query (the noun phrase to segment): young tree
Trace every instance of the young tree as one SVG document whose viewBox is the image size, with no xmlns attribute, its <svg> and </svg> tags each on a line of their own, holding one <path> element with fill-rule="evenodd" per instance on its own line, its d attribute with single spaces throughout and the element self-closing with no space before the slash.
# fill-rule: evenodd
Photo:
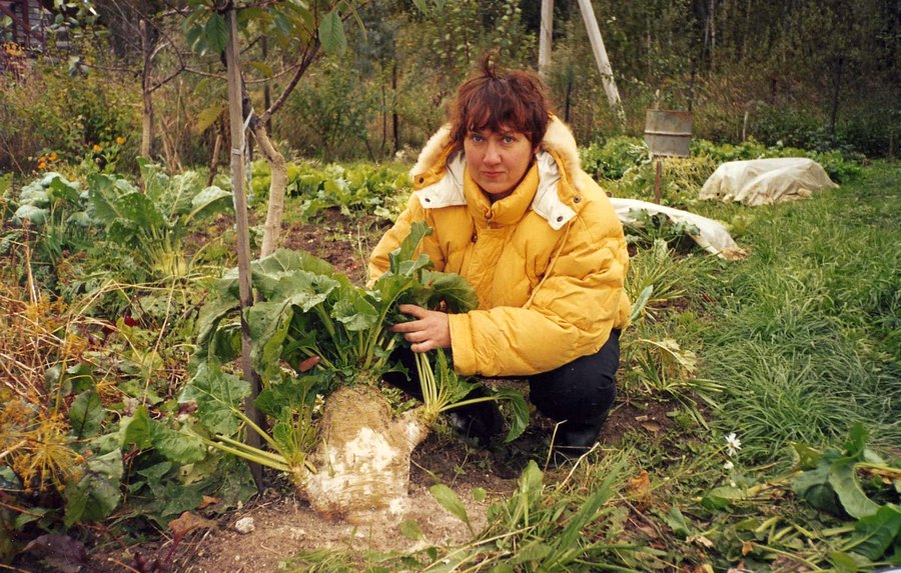
<svg viewBox="0 0 901 573">
<path fill-rule="evenodd" d="M 274 252 L 278 245 L 284 208 L 284 198 L 287 182 L 287 161 L 272 143 L 266 126 L 282 107 L 312 63 L 324 53 L 339 53 L 346 49 L 347 42 L 344 30 L 344 20 L 357 15 L 357 9 L 366 0 L 317 0 L 306 4 L 284 0 L 249 0 L 225 3 L 208 0 L 191 0 L 195 7 L 186 25 L 189 42 L 198 50 L 221 53 L 228 40 L 228 30 L 223 15 L 225 6 L 234 6 L 242 32 L 254 43 L 265 36 L 267 46 L 281 51 L 291 63 L 288 67 L 290 78 L 278 97 L 261 113 L 256 112 L 245 79 L 242 84 L 244 122 L 253 135 L 263 157 L 269 165 L 271 174 L 267 214 L 260 256 L 266 256 Z"/>
</svg>

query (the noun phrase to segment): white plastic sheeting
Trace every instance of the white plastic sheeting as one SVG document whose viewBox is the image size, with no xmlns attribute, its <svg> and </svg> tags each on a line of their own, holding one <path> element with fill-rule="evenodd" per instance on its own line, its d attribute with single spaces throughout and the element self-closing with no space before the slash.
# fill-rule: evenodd
<svg viewBox="0 0 901 573">
<path fill-rule="evenodd" d="M 620 221 L 627 225 L 635 222 L 637 212 L 645 211 L 652 215 L 660 213 L 676 223 L 692 225 L 699 230 L 699 234 L 690 236 L 698 245 L 707 251 L 727 260 L 737 260 L 747 257 L 746 252 L 739 247 L 722 224 L 714 220 L 692 213 L 639 200 L 619 198 L 609 198 Z"/>
<path fill-rule="evenodd" d="M 774 158 L 745 161 L 738 161 L 721 164 L 705 183 L 699 195 L 700 199 L 717 199 L 727 202 L 737 202 L 750 206 L 755 206 L 799 199 L 821 190 L 838 187 L 829 177 L 821 166 L 813 160 L 805 158 Z"/>
</svg>

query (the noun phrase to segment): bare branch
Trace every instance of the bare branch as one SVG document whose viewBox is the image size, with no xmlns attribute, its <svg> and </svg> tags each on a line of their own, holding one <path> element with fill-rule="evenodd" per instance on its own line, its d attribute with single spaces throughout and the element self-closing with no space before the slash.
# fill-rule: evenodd
<svg viewBox="0 0 901 573">
<path fill-rule="evenodd" d="M 321 45 L 317 36 L 314 41 L 302 54 L 294 75 L 279 97 L 273 103 L 263 114 L 261 119 L 264 123 L 268 121 L 271 116 L 280 109 L 296 86 L 300 79 L 304 74 L 317 56 Z"/>
</svg>

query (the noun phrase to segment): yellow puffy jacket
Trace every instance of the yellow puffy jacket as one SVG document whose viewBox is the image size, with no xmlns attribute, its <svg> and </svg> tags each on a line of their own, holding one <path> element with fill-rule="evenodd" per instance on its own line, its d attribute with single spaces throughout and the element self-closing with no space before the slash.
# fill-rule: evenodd
<svg viewBox="0 0 901 573">
<path fill-rule="evenodd" d="M 399 246 L 414 222 L 425 221 L 435 231 L 424 239 L 419 249 L 430 257 L 437 270 L 461 274 L 474 287 L 480 302 L 478 310 L 449 316 L 454 369 L 461 375 L 504 376 L 530 375 L 551 370 L 600 349 L 614 328 L 624 328 L 629 317 L 630 303 L 622 287 L 629 259 L 622 227 L 604 191 L 580 168 L 577 146 L 569 129 L 553 115 L 535 162 L 512 195 L 491 204 L 468 174 L 462 152 L 452 150 L 447 125 L 430 138 L 413 169 L 414 191 L 404 212 L 379 242 L 370 258 L 369 271 L 371 282 L 388 269 L 388 254 Z"/>
</svg>

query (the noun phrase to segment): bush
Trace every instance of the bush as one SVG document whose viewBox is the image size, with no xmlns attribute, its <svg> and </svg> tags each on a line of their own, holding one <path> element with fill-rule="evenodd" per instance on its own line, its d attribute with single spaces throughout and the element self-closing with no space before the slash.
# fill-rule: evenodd
<svg viewBox="0 0 901 573">
<path fill-rule="evenodd" d="M 70 73 L 63 65 L 48 58 L 38 61 L 31 75 L 0 91 L 0 150 L 0 171 L 16 171 L 24 175 L 39 167 L 41 156 L 48 159 L 51 154 L 60 162 L 78 163 L 88 156 L 90 161 L 97 159 L 104 165 L 111 159 L 102 151 L 116 148 L 116 160 L 123 155 L 134 157 L 138 143 L 129 141 L 129 134 L 140 132 L 139 106 L 137 100 L 140 95 L 140 86 L 118 84 L 112 75 L 93 71 Z"/>
<path fill-rule="evenodd" d="M 627 136 L 618 136 L 607 139 L 604 143 L 592 143 L 586 148 L 579 149 L 583 168 L 593 178 L 618 180 L 629 170 L 648 162 L 650 158 L 648 149 L 641 139 Z"/>
</svg>

